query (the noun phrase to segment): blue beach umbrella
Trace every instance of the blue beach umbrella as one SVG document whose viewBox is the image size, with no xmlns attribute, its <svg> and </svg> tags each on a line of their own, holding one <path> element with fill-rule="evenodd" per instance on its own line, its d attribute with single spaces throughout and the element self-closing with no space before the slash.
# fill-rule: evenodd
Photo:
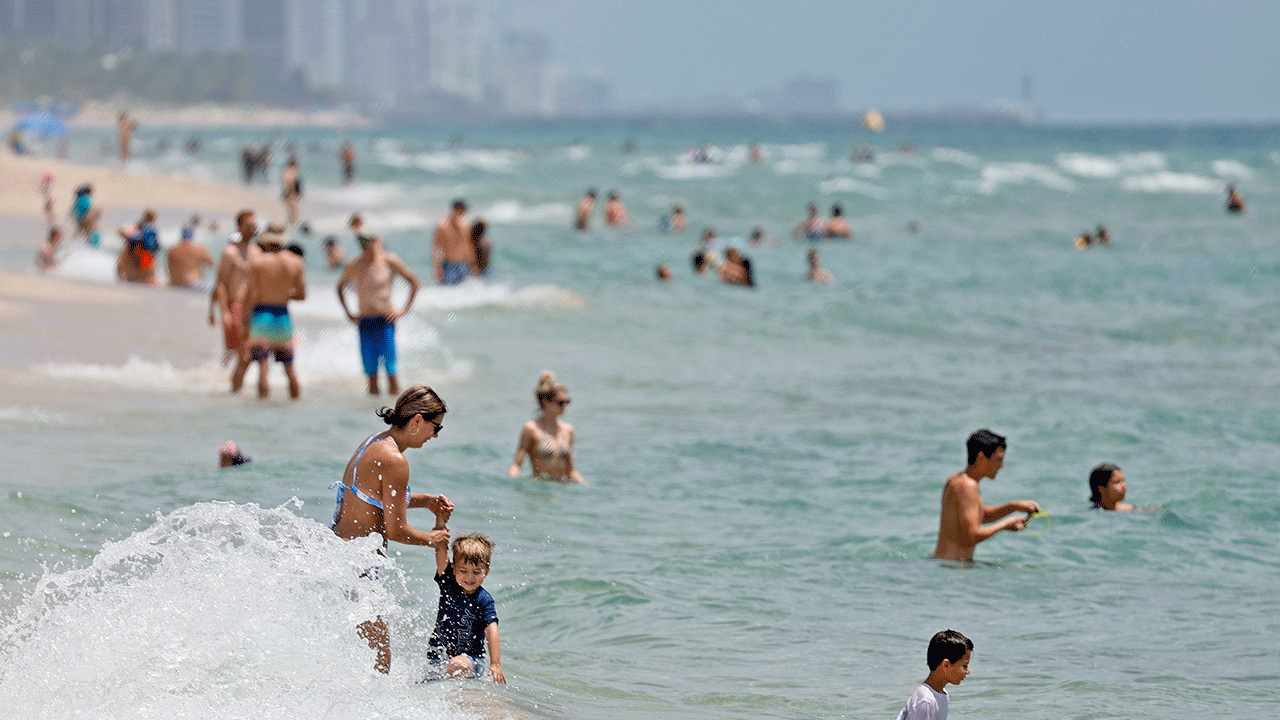
<svg viewBox="0 0 1280 720">
<path fill-rule="evenodd" d="M 64 121 L 55 114 L 46 111 L 29 114 L 17 120 L 15 128 L 25 133 L 33 134 L 41 137 L 58 136 L 65 135 L 67 131 Z"/>
</svg>

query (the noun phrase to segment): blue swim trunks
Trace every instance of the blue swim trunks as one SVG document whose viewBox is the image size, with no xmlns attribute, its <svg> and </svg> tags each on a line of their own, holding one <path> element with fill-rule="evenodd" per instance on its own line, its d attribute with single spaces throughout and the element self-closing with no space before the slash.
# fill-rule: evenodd
<svg viewBox="0 0 1280 720">
<path fill-rule="evenodd" d="M 292 343 L 293 333 L 287 307 L 274 305 L 259 305 L 254 308 L 249 331 L 249 345 L 251 349 L 251 356 L 254 361 L 265 360 L 273 350 L 276 359 L 280 363 L 291 363 L 293 359 L 293 350 Z"/>
<path fill-rule="evenodd" d="M 382 359 L 386 372 L 390 376 L 395 376 L 396 370 L 395 325 L 382 316 L 372 316 L 359 319 L 359 334 L 363 366 L 366 375 L 373 376 L 377 374 L 379 359 Z"/>
<path fill-rule="evenodd" d="M 456 285 L 461 283 L 470 276 L 471 268 L 471 264 L 466 262 L 442 262 L 443 279 L 441 281 L 441 285 Z"/>
</svg>

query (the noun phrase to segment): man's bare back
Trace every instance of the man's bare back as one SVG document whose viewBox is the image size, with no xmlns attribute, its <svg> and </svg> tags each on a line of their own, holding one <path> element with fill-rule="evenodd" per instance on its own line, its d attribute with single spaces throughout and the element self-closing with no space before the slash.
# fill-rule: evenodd
<svg viewBox="0 0 1280 720">
<path fill-rule="evenodd" d="M 304 300 L 306 295 L 304 266 L 302 259 L 290 252 L 265 250 L 251 257 L 247 265 L 245 296 L 246 298 L 245 309 L 250 311 L 256 306 L 267 305 L 286 306 L 290 300 Z"/>
<path fill-rule="evenodd" d="M 205 268 L 213 266 L 214 262 L 209 252 L 204 246 L 192 241 L 182 241 L 168 251 L 167 262 L 170 285 L 177 287 L 191 287 L 200 283 L 203 279 Z"/>
</svg>

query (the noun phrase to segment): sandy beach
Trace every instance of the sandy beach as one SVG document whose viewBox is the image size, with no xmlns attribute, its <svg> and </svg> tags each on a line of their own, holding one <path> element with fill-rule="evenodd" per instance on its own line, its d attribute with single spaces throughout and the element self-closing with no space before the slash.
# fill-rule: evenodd
<svg viewBox="0 0 1280 720">
<path fill-rule="evenodd" d="M 93 184 L 95 201 L 103 210 L 104 246 L 115 247 L 114 228 L 135 219 L 145 206 L 157 209 L 162 228 L 175 226 L 194 213 L 221 220 L 224 227 L 230 227 L 229 219 L 243 207 L 254 208 L 263 218 L 279 214 L 279 199 L 266 188 L 242 188 L 34 157 L 20 157 L 5 153 L 0 160 L 0 242 L 9 245 L 5 267 L 0 268 L 0 324 L 5 328 L 0 345 L 0 385 L 14 403 L 41 407 L 60 402 L 68 390 L 77 394 L 99 394 L 92 382 L 69 382 L 36 368 L 59 364 L 119 366 L 133 359 L 191 369 L 208 361 L 216 345 L 215 330 L 207 324 L 208 295 L 164 287 L 86 282 L 35 273 L 30 264 L 46 228 L 38 184 L 46 172 L 55 175 L 55 218 L 64 225 L 72 189 L 83 182 Z"/>
</svg>

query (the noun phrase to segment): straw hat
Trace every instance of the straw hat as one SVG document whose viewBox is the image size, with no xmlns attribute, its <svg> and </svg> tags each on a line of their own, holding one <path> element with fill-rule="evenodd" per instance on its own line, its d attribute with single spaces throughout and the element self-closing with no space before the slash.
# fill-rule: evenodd
<svg viewBox="0 0 1280 720">
<path fill-rule="evenodd" d="M 272 221 L 268 225 L 265 231 L 260 234 L 257 239 L 258 244 L 264 246 L 273 246 L 282 247 L 287 243 L 288 237 L 287 231 L 282 223 Z"/>
</svg>

